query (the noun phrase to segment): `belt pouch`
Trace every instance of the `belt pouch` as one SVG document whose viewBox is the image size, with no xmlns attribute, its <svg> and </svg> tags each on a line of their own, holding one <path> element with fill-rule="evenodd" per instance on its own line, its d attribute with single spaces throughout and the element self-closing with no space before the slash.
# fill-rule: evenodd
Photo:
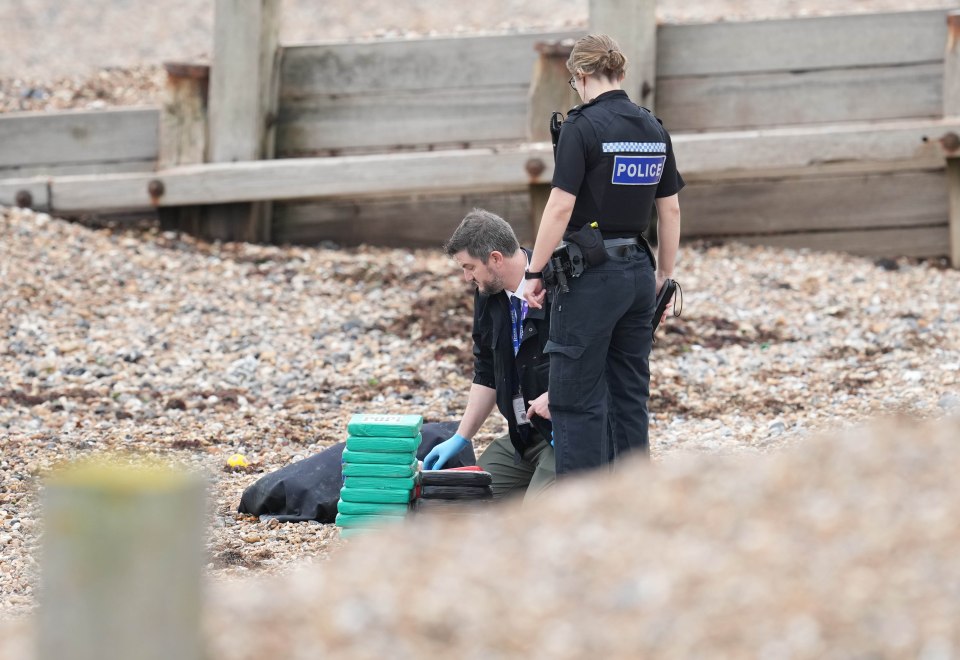
<svg viewBox="0 0 960 660">
<path fill-rule="evenodd" d="M 599 266 L 608 260 L 608 254 L 604 245 L 603 237 L 598 227 L 591 224 L 586 224 L 581 228 L 567 236 L 565 240 L 580 247 L 585 262 L 587 266 Z"/>
</svg>

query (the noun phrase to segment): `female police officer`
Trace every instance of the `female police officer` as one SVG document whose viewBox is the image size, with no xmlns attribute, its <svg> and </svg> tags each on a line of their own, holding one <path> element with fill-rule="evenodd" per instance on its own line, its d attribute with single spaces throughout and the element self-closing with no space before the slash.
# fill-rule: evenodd
<svg viewBox="0 0 960 660">
<path fill-rule="evenodd" d="M 527 275 L 526 298 L 533 308 L 543 304 L 545 292 L 541 273 L 562 238 L 581 243 L 594 241 L 599 254 L 579 277 L 569 279 L 569 291 L 553 290 L 550 340 L 544 350 L 550 354 L 549 407 L 552 416 L 557 476 L 599 466 L 632 449 L 648 453 L 649 354 L 652 342 L 652 319 L 656 292 L 673 271 L 680 230 L 678 194 L 684 183 L 677 171 L 670 137 L 651 112 L 632 103 L 621 87 L 627 61 L 615 42 L 607 35 L 589 35 L 577 41 L 566 64 L 572 75 L 570 82 L 585 103 L 570 111 L 560 130 L 552 192 L 545 207 Z M 656 262 L 640 235 L 647 227 L 655 203 L 659 218 Z M 600 236 L 590 226 L 596 222 L 604 243 L 599 245 Z"/>
</svg>

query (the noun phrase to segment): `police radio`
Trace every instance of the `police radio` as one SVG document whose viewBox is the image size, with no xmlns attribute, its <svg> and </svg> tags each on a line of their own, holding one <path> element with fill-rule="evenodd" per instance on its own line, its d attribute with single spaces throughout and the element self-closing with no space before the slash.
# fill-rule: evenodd
<svg viewBox="0 0 960 660">
<path fill-rule="evenodd" d="M 557 150 L 561 126 L 565 116 L 560 112 L 553 112 L 550 119 L 549 126 L 554 155 L 554 159 L 556 160 Z"/>
</svg>

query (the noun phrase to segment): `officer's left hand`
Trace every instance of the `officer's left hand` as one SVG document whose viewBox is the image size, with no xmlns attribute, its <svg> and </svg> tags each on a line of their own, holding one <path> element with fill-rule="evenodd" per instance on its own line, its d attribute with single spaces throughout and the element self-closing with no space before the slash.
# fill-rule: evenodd
<svg viewBox="0 0 960 660">
<path fill-rule="evenodd" d="M 544 393 L 532 401 L 531 402 L 526 414 L 529 420 L 534 414 L 545 419 L 551 419 L 549 408 L 549 399 L 548 392 L 544 392 Z"/>
<path fill-rule="evenodd" d="M 541 309 L 545 300 L 546 292 L 541 279 L 532 279 L 525 282 L 524 296 L 529 306 L 536 309 Z"/>
</svg>

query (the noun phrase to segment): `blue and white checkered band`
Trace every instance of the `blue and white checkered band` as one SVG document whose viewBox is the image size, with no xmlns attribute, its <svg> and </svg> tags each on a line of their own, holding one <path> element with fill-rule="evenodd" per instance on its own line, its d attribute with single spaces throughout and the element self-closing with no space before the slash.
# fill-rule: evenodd
<svg viewBox="0 0 960 660">
<path fill-rule="evenodd" d="M 666 153 L 666 144 L 662 142 L 606 142 L 602 144 L 602 149 L 604 153 L 634 152 L 647 153 Z"/>
<path fill-rule="evenodd" d="M 660 181 L 666 159 L 666 155 L 652 156 L 636 156 L 616 155 L 614 159 L 612 183 L 618 185 L 656 185 Z"/>
</svg>

